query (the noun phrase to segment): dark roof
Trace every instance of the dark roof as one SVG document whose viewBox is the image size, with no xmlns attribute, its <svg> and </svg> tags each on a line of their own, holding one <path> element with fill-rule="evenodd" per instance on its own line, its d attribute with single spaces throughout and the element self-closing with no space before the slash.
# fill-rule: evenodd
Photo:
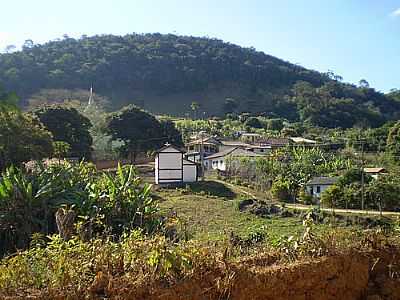
<svg viewBox="0 0 400 300">
<path fill-rule="evenodd" d="M 221 144 L 225 146 L 238 147 L 250 147 L 251 145 L 242 141 L 234 140 L 221 140 Z"/>
<path fill-rule="evenodd" d="M 237 156 L 245 156 L 254 157 L 258 157 L 262 156 L 258 154 L 250 151 L 248 151 L 238 147 L 233 147 L 235 148 L 230 148 L 225 150 L 206 157 L 205 156 L 206 161 L 207 159 L 211 159 L 228 156 L 228 155 Z"/>
<path fill-rule="evenodd" d="M 182 153 L 185 153 L 186 151 L 178 147 L 171 144 L 166 144 L 166 145 L 156 151 L 155 153 L 159 153 L 166 149 L 171 147 L 172 148 L 173 148 L 178 151 Z"/>
<path fill-rule="evenodd" d="M 235 150 L 239 148 L 235 147 L 232 147 L 234 148 L 229 148 L 223 151 L 221 151 L 219 152 L 206 157 L 204 158 L 207 159 L 211 159 L 221 157 L 228 155 L 234 151 Z"/>
<path fill-rule="evenodd" d="M 220 142 L 217 138 L 213 137 L 203 137 L 205 138 L 200 138 L 192 141 L 187 144 L 188 145 L 197 145 L 202 143 L 205 144 L 212 145 L 219 145 L 220 143 Z"/>
<path fill-rule="evenodd" d="M 260 144 L 264 144 L 278 146 L 284 146 L 290 144 L 291 140 L 287 138 L 275 138 L 271 137 L 271 138 L 264 139 L 259 141 Z"/>
<path fill-rule="evenodd" d="M 308 185 L 332 185 L 337 183 L 339 179 L 339 177 L 314 177 L 305 184 Z"/>
</svg>

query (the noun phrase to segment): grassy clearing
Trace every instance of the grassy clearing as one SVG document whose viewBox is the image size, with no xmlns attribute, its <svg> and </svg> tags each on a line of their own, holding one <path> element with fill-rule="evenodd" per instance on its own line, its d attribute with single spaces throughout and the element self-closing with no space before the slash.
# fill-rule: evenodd
<svg viewBox="0 0 400 300">
<path fill-rule="evenodd" d="M 160 206 L 162 214 L 172 215 L 176 215 L 181 222 L 181 230 L 185 230 L 191 238 L 202 241 L 222 241 L 226 240 L 231 232 L 241 237 L 245 237 L 252 233 L 259 231 L 266 231 L 270 239 L 276 239 L 283 235 L 287 236 L 295 234 L 303 230 L 302 221 L 297 217 L 291 217 L 283 218 L 278 216 L 269 218 L 262 218 L 248 212 L 240 212 L 238 209 L 238 202 L 249 197 L 236 190 L 232 190 L 230 187 L 219 182 L 208 181 L 190 185 L 185 188 L 175 189 L 160 189 L 155 193 L 161 199 Z"/>
</svg>

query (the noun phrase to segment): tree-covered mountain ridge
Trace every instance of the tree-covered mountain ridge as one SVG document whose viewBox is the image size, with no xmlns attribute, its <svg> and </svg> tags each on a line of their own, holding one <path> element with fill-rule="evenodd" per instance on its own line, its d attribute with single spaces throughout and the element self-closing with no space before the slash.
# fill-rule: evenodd
<svg viewBox="0 0 400 300">
<path fill-rule="evenodd" d="M 47 90 L 86 90 L 93 85 L 97 94 L 108 98 L 114 110 L 126 104 L 134 103 L 154 113 L 165 113 L 175 115 L 183 115 L 191 112 L 191 102 L 197 102 L 198 116 L 222 115 L 231 112 L 252 112 L 295 120 L 315 120 L 316 116 L 308 116 L 301 113 L 306 111 L 310 114 L 310 109 L 304 106 L 315 105 L 326 112 L 332 102 L 337 110 L 360 104 L 370 113 L 375 113 L 378 120 L 395 119 L 400 109 L 400 105 L 397 101 L 364 85 L 359 87 L 339 82 L 341 77 L 330 73 L 320 73 L 249 48 L 244 48 L 218 39 L 158 33 L 154 34 L 130 34 L 123 36 L 108 35 L 84 36 L 78 39 L 67 37 L 40 45 L 27 41 L 20 52 L 0 54 L 0 82 L 9 90 L 15 91 L 25 101 Z M 297 91 L 292 88 L 299 82 L 310 84 L 307 88 L 303 86 Z M 315 89 L 313 93 L 306 89 Z M 307 94 L 298 95 L 300 91 Z"/>
</svg>

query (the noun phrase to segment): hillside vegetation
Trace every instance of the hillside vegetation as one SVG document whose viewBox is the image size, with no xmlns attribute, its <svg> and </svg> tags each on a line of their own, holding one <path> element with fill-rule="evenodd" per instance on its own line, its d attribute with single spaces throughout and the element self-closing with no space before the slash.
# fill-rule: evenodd
<svg viewBox="0 0 400 300">
<path fill-rule="evenodd" d="M 330 72 L 321 73 L 290 63 L 251 48 L 245 48 L 215 39 L 185 36 L 154 34 L 132 34 L 123 36 L 104 35 L 75 39 L 67 37 L 41 45 L 34 44 L 30 41 L 26 42 L 22 51 L 0 55 L 0 80 L 8 90 L 16 91 L 26 102 L 31 98 L 37 104 L 44 95 L 48 101 L 60 101 L 54 90 L 60 89 L 65 97 L 65 90 L 86 90 L 93 85 L 97 94 L 106 97 L 110 100 L 112 109 L 119 108 L 123 105 L 134 103 L 155 113 L 164 113 L 176 115 L 183 115 L 191 112 L 191 102 L 199 103 L 197 116 L 221 115 L 231 112 L 239 113 L 244 111 L 288 118 L 292 120 L 308 120 L 312 122 L 324 111 L 327 121 L 319 121 L 318 125 L 333 127 L 342 123 L 335 117 L 335 110 L 349 115 L 354 109 L 358 118 L 367 125 L 375 126 L 384 120 L 395 118 L 400 108 L 398 101 L 372 89 L 364 79 L 360 87 L 341 83 L 341 77 Z M 309 84 L 306 88 L 293 90 L 294 84 L 300 81 Z M 353 126 L 356 122 L 350 121 L 344 126 Z M 49 89 L 54 91 L 51 93 L 44 92 Z"/>
</svg>

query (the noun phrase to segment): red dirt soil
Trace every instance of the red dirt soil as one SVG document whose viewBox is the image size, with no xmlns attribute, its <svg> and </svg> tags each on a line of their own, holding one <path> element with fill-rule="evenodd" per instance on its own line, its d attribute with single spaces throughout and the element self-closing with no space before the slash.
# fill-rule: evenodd
<svg viewBox="0 0 400 300">
<path fill-rule="evenodd" d="M 140 281 L 133 282 L 124 276 L 114 277 L 99 272 L 91 287 L 78 293 L 72 293 L 67 290 L 61 291 L 33 291 L 28 299 L 85 299 L 170 300 L 312 300 L 352 300 L 356 299 L 379 300 L 400 300 L 400 250 L 394 248 L 365 253 L 356 252 L 300 261 L 289 264 L 278 264 L 273 257 L 269 257 L 243 260 L 239 262 L 216 261 L 210 265 L 200 266 L 195 269 L 192 275 L 171 283 L 152 280 L 152 276 L 145 277 Z M 3 299 L 27 299 L 22 296 L 18 297 L 13 296 Z"/>
<path fill-rule="evenodd" d="M 299 262 L 287 265 L 274 265 L 266 267 L 250 266 L 242 264 L 223 265 L 214 269 L 202 270 L 183 280 L 170 286 L 145 283 L 123 289 L 119 289 L 117 284 L 110 282 L 106 293 L 112 299 L 128 299 L 137 300 L 152 299 L 175 300 L 209 300 L 213 299 L 248 300 L 301 300 L 310 299 L 321 300 L 338 299 L 343 300 L 366 299 L 373 300 L 386 299 L 391 300 L 400 299 L 400 281 L 390 275 L 388 267 L 396 265 L 400 262 L 398 254 L 387 253 L 378 255 L 354 253 L 345 255 L 326 257 L 316 260 Z"/>
</svg>

